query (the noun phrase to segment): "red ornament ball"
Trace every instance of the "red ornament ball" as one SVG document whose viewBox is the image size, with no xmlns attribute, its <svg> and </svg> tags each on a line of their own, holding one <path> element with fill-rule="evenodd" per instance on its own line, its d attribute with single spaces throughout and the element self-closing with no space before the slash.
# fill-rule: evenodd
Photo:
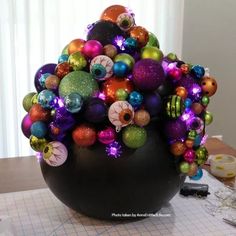
<svg viewBox="0 0 236 236">
<path fill-rule="evenodd" d="M 56 68 L 55 69 L 55 75 L 60 79 L 61 79 L 66 75 L 72 71 L 72 69 L 68 62 L 63 62 L 59 64 L 58 64 Z"/>
<path fill-rule="evenodd" d="M 96 133 L 95 129 L 91 126 L 86 124 L 81 124 L 77 128 L 76 127 L 72 133 L 72 137 L 74 141 L 78 146 L 82 147 L 86 147 L 90 146 L 94 144 L 96 140 Z"/>
<path fill-rule="evenodd" d="M 29 112 L 29 115 L 32 122 L 39 121 L 48 121 L 50 118 L 50 110 L 47 110 L 43 108 L 40 104 L 34 104 L 31 108 Z"/>
</svg>

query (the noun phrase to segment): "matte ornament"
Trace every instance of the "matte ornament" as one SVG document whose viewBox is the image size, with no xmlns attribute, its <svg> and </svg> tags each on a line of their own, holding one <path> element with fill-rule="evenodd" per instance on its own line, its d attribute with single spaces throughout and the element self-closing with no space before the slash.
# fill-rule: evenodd
<svg viewBox="0 0 236 236">
<path fill-rule="evenodd" d="M 178 140 L 182 139 L 186 137 L 187 126 L 186 126 L 185 122 L 184 122 L 179 119 L 175 120 L 173 120 L 167 121 L 164 128 L 166 136 L 171 140 Z"/>
<path fill-rule="evenodd" d="M 156 92 L 150 92 L 152 93 L 145 94 L 144 97 L 144 106 L 145 108 L 149 113 L 151 117 L 155 117 L 156 116 L 160 113 L 162 105 L 162 101 L 160 95 Z"/>
<path fill-rule="evenodd" d="M 103 51 L 105 55 L 112 59 L 117 55 L 117 49 L 114 45 L 110 44 L 108 44 L 104 46 Z"/>
<path fill-rule="evenodd" d="M 56 167 L 63 165 L 67 159 L 68 153 L 66 146 L 62 143 L 57 141 L 53 141 L 53 142 L 48 143 L 45 147 L 43 151 L 43 158 L 46 163 L 51 166 Z"/>
<path fill-rule="evenodd" d="M 98 85 L 96 81 L 93 78 L 91 74 L 83 71 L 73 71 L 67 75 L 62 79 L 60 84 L 59 87 L 59 93 L 60 97 L 64 97 L 72 93 L 76 93 L 80 94 L 81 97 L 86 100 L 87 99 L 93 95 L 98 91 Z"/>
<path fill-rule="evenodd" d="M 107 127 L 106 129 L 99 131 L 97 135 L 98 135 L 98 138 L 99 142 L 100 142 L 107 145 L 108 144 L 109 144 L 115 141 L 116 137 L 116 133 L 114 129 L 110 127 Z"/>
<path fill-rule="evenodd" d="M 191 177 L 197 174 L 198 169 L 198 165 L 194 162 L 190 164 L 188 173 L 186 174 Z"/>
<path fill-rule="evenodd" d="M 32 135 L 30 137 L 30 145 L 33 150 L 39 152 L 43 152 L 44 147 L 45 147 L 48 142 L 45 138 L 38 138 Z"/>
<path fill-rule="evenodd" d="M 142 147 L 145 143 L 147 139 L 147 133 L 145 129 L 137 126 L 135 125 L 129 125 L 123 130 L 122 135 L 122 139 L 124 143 L 127 147 L 135 149 L 138 148 Z"/>
<path fill-rule="evenodd" d="M 60 80 L 57 76 L 53 75 L 50 75 L 50 77 L 49 75 L 45 81 L 45 87 L 50 90 L 57 90 L 59 86 L 60 82 Z"/>
<path fill-rule="evenodd" d="M 142 127 L 148 125 L 150 121 L 150 116 L 148 112 L 147 111 L 142 109 L 143 110 L 139 110 L 135 112 L 134 117 L 134 123 L 139 126 Z"/>
<path fill-rule="evenodd" d="M 212 123 L 213 121 L 213 116 L 211 112 L 207 111 L 206 111 L 204 115 L 205 124 L 208 125 Z"/>
<path fill-rule="evenodd" d="M 197 115 L 201 114 L 204 108 L 200 103 L 195 102 L 195 103 L 192 104 L 191 108 L 193 112 Z"/>
<path fill-rule="evenodd" d="M 27 113 L 29 111 L 33 104 L 32 102 L 32 98 L 36 93 L 34 92 L 30 92 L 32 93 L 28 93 L 23 99 L 23 103 L 22 101 L 23 107 Z"/>
</svg>

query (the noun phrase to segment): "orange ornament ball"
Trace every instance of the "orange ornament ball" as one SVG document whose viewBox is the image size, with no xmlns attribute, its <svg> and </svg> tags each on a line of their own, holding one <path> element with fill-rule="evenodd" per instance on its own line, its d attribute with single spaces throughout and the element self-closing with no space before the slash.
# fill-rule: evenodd
<svg viewBox="0 0 236 236">
<path fill-rule="evenodd" d="M 75 52 L 79 52 L 77 51 L 81 52 L 83 48 L 86 41 L 82 39 L 75 39 L 71 41 L 68 45 L 68 53 L 69 55 L 74 53 Z"/>
<path fill-rule="evenodd" d="M 29 112 L 29 115 L 32 122 L 41 121 L 48 121 L 50 118 L 50 110 L 47 110 L 43 108 L 40 104 L 34 104 L 31 108 Z"/>
<path fill-rule="evenodd" d="M 188 74 L 190 70 L 189 65 L 187 64 L 182 64 L 180 68 L 181 72 L 184 74 Z"/>
<path fill-rule="evenodd" d="M 60 79 L 61 79 L 66 75 L 72 71 L 72 69 L 69 63 L 67 62 L 63 62 L 59 64 L 58 64 L 55 69 L 55 75 Z"/>
<path fill-rule="evenodd" d="M 195 102 L 195 103 L 192 104 L 191 108 L 194 113 L 198 115 L 201 114 L 204 108 L 200 103 Z"/>
<path fill-rule="evenodd" d="M 215 79 L 211 77 L 204 77 L 201 81 L 201 86 L 202 90 L 205 95 L 209 96 L 209 97 L 214 95 L 217 89 L 217 83 Z"/>
<path fill-rule="evenodd" d="M 188 148 L 192 148 L 194 144 L 194 140 L 190 139 L 187 139 L 185 142 L 185 146 Z"/>
<path fill-rule="evenodd" d="M 139 47 L 144 47 L 147 43 L 149 39 L 149 33 L 144 27 L 138 26 L 134 26 L 134 28 L 133 26 L 129 32 L 130 36 L 131 37 L 137 40 Z"/>
<path fill-rule="evenodd" d="M 82 124 L 77 127 L 77 129 L 76 127 L 72 133 L 72 137 L 74 141 L 78 146 L 83 147 L 87 147 L 93 145 L 96 141 L 96 133 L 95 129 L 91 126 L 86 124 Z"/>
<path fill-rule="evenodd" d="M 175 91 L 176 95 L 177 95 L 183 99 L 186 99 L 188 94 L 187 90 L 183 87 L 177 87 Z"/>
<path fill-rule="evenodd" d="M 134 123 L 139 126 L 142 127 L 147 125 L 150 121 L 150 115 L 147 111 L 142 109 L 143 110 L 139 110 L 135 112 L 134 117 Z"/>
<path fill-rule="evenodd" d="M 102 13 L 100 18 L 101 20 L 110 21 L 116 23 L 118 16 L 124 13 L 128 13 L 130 11 L 127 8 L 121 5 L 113 5 L 105 9 Z"/>
<path fill-rule="evenodd" d="M 129 79 L 125 78 L 121 78 L 113 77 L 108 79 L 107 79 L 103 85 L 103 90 L 102 90 L 105 96 L 105 101 L 110 104 L 116 101 L 116 92 L 118 89 L 122 89 L 126 91 L 124 92 L 130 93 L 134 90 L 134 86 L 132 82 Z"/>
<path fill-rule="evenodd" d="M 183 142 L 178 141 L 172 144 L 171 145 L 170 150 L 172 154 L 176 156 L 180 156 L 183 155 L 187 147 L 186 146 Z"/>
</svg>

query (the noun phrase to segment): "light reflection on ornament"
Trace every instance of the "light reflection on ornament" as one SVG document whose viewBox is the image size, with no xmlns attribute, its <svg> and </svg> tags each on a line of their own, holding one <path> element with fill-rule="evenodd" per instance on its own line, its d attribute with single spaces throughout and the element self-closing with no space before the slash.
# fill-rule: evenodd
<svg viewBox="0 0 236 236">
<path fill-rule="evenodd" d="M 208 138 L 208 135 L 206 133 L 202 138 L 200 145 L 204 145 L 206 142 Z"/>
<path fill-rule="evenodd" d="M 53 102 L 54 102 L 53 108 L 54 107 L 55 108 L 59 108 L 64 107 L 64 103 L 62 99 L 57 97 L 56 97 Z"/>
<path fill-rule="evenodd" d="M 194 84 L 192 88 L 191 89 L 192 94 L 195 95 L 199 94 L 201 92 L 201 88 L 198 84 Z"/>
<path fill-rule="evenodd" d="M 104 93 L 100 92 L 101 93 L 98 93 L 97 97 L 104 101 L 105 101 L 106 97 Z"/>
<path fill-rule="evenodd" d="M 191 110 L 187 109 L 185 111 L 180 118 L 181 118 L 182 121 L 187 121 L 195 116 L 194 115 L 194 114 Z"/>
<path fill-rule="evenodd" d="M 120 157 L 122 153 L 121 146 L 117 141 L 115 141 L 110 144 L 106 146 L 106 152 L 109 157 L 113 157 L 116 158 Z"/>
<path fill-rule="evenodd" d="M 125 41 L 125 38 L 122 36 L 116 36 L 114 40 L 114 44 L 119 47 L 120 50 L 124 51 L 125 49 L 124 45 L 123 45 Z"/>
<path fill-rule="evenodd" d="M 43 156 L 41 152 L 36 152 L 36 158 L 38 163 L 42 160 Z"/>
</svg>

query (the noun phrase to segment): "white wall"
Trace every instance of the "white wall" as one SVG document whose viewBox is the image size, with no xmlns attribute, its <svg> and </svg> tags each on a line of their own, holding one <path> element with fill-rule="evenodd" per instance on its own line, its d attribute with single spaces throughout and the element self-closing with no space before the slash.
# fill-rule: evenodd
<svg viewBox="0 0 236 236">
<path fill-rule="evenodd" d="M 194 64 L 201 64 L 210 68 L 211 74 L 217 79 L 218 87 L 217 94 L 212 97 L 210 102 L 209 109 L 214 115 L 214 122 L 209 126 L 207 130 L 210 135 L 222 134 L 225 142 L 235 147 L 236 147 L 236 0 L 185 0 L 183 40 L 182 53 L 182 57 L 186 62 L 190 62 Z"/>
</svg>

